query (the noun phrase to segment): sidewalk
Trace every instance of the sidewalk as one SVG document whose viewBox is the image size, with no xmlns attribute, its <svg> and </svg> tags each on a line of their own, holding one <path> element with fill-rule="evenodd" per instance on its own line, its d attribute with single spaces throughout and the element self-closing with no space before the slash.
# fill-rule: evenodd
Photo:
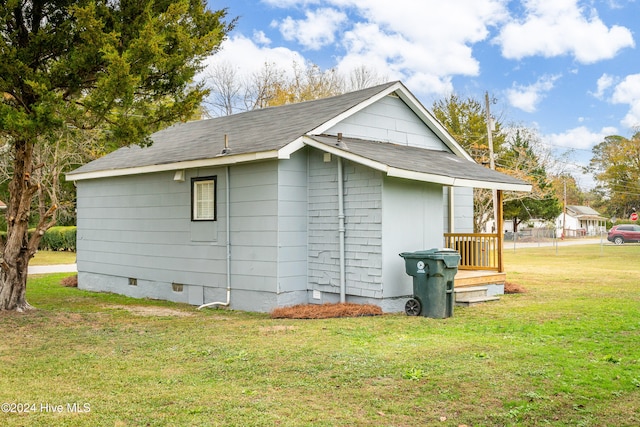
<svg viewBox="0 0 640 427">
<path fill-rule="evenodd" d="M 597 244 L 612 245 L 612 243 L 607 241 L 606 237 L 601 238 L 599 237 L 590 237 L 586 238 L 578 238 L 561 240 L 561 239 L 536 242 L 525 242 L 515 241 L 515 248 L 531 248 L 531 247 L 560 246 L 582 245 L 589 244 Z M 503 249 L 514 248 L 514 241 L 503 241 Z"/>
<path fill-rule="evenodd" d="M 56 273 L 77 272 L 77 264 L 61 264 L 59 265 L 54 265 L 32 266 L 28 266 L 28 275 L 43 274 Z"/>
</svg>

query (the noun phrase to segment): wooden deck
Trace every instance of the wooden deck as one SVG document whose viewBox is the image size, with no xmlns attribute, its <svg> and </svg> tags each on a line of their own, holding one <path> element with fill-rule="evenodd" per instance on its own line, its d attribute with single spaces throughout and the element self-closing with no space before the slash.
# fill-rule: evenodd
<svg viewBox="0 0 640 427">
<path fill-rule="evenodd" d="M 458 270 L 458 271 L 454 279 L 454 287 L 460 287 L 479 286 L 491 284 L 503 284 L 506 280 L 506 273 L 502 272 L 482 270 Z"/>
</svg>

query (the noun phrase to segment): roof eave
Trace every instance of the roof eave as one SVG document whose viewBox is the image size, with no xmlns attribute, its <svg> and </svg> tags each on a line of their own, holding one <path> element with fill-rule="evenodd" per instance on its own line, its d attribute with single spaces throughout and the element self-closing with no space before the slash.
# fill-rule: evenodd
<svg viewBox="0 0 640 427">
<path fill-rule="evenodd" d="M 531 184 L 522 184 L 490 181 L 476 180 L 458 178 L 415 171 L 390 166 L 384 163 L 369 159 L 348 151 L 319 142 L 309 137 L 303 137 L 302 140 L 304 144 L 323 151 L 383 172 L 388 176 L 438 184 L 457 187 L 480 188 L 510 191 L 531 192 L 532 188 Z"/>
<path fill-rule="evenodd" d="M 186 161 L 137 167 L 91 171 L 75 173 L 69 173 L 65 176 L 67 181 L 76 181 L 134 175 L 197 168 L 223 166 L 263 160 L 276 159 L 279 157 L 279 150 L 270 150 L 266 151 L 249 153 L 220 155 L 212 158 Z"/>
</svg>

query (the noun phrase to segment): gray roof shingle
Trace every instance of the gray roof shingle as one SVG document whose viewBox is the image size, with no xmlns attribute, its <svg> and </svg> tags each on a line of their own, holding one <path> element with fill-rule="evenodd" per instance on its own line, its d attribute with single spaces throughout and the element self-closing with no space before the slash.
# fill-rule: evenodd
<svg viewBox="0 0 640 427">
<path fill-rule="evenodd" d="M 219 155 L 224 147 L 224 139 L 227 134 L 232 154 L 254 153 L 279 149 L 319 126 L 392 86 L 398 82 L 390 82 L 385 84 L 332 97 L 300 103 L 261 109 L 217 118 L 174 125 L 151 136 L 153 143 L 150 147 L 131 146 L 119 149 L 103 157 L 93 161 L 71 172 L 69 176 L 90 172 L 131 168 L 213 158 Z"/>
<path fill-rule="evenodd" d="M 592 208 L 587 206 L 567 205 L 567 210 L 574 214 L 575 217 L 585 219 L 605 219 L 601 214 Z"/>
<path fill-rule="evenodd" d="M 205 161 L 208 165 L 233 163 L 235 159 L 241 158 L 245 161 L 258 158 L 240 156 L 263 153 L 268 158 L 274 152 L 303 137 L 307 137 L 307 143 L 314 141 L 324 145 L 321 149 L 335 144 L 336 137 L 309 135 L 315 130 L 350 110 L 364 105 L 375 97 L 393 91 L 408 95 L 406 88 L 399 82 L 390 82 L 385 84 L 328 98 L 300 103 L 262 109 L 217 118 L 174 125 L 151 136 L 153 145 L 143 148 L 136 146 L 124 147 L 89 163 L 67 174 L 68 179 L 85 179 L 106 176 L 140 173 L 144 171 L 171 170 L 181 163 Z M 398 170 L 409 171 L 425 174 L 420 176 L 412 175 L 415 179 L 427 180 L 437 176 L 448 179 L 432 181 L 454 185 L 451 180 L 466 181 L 459 185 L 486 188 L 501 188 L 527 191 L 528 184 L 515 178 L 494 171 L 472 162 L 463 151 L 461 156 L 453 153 L 388 143 L 344 138 L 349 148 L 345 151 L 357 155 L 359 160 L 368 159 Z M 462 148 L 451 138 L 444 144 L 461 152 Z M 225 141 L 228 137 L 230 155 L 221 156 Z M 412 105 L 419 102 L 410 95 L 408 103 Z M 446 140 L 450 138 L 445 129 L 443 136 Z M 427 117 L 422 120 L 433 120 Z"/>
<path fill-rule="evenodd" d="M 342 138 L 342 144 L 336 145 L 337 140 L 335 136 L 312 136 L 311 139 L 356 155 L 395 168 L 426 174 L 461 180 L 477 181 L 515 185 L 519 186 L 528 184 L 522 180 L 500 173 L 478 164 L 459 157 L 449 152 L 427 149 L 390 143 L 348 138 Z M 482 184 L 477 186 L 483 188 Z"/>
</svg>

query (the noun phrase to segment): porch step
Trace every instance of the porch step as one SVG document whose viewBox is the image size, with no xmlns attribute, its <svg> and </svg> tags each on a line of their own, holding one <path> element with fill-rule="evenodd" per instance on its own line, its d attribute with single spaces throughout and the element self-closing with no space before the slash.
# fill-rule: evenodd
<svg viewBox="0 0 640 427">
<path fill-rule="evenodd" d="M 500 298 L 496 296 L 488 296 L 487 293 L 488 288 L 485 286 L 473 286 L 471 287 L 466 287 L 454 288 L 455 298 L 455 304 L 459 306 L 470 306 L 475 305 L 486 302 L 494 301 L 498 301 Z"/>
</svg>

